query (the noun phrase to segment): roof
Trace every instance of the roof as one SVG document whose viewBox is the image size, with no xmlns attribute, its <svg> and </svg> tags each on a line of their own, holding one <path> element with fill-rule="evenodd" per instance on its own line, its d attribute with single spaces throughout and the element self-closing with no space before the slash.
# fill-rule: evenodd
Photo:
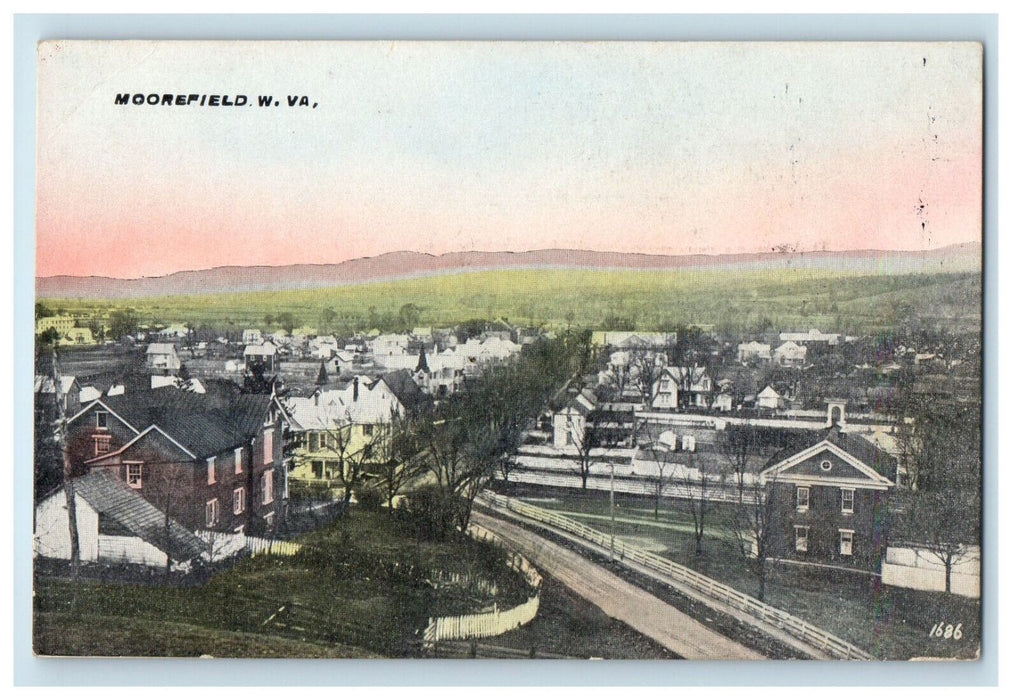
<svg viewBox="0 0 1019 700">
<path fill-rule="evenodd" d="M 52 376 L 42 375 L 35 375 L 34 390 L 37 393 L 53 393 L 54 382 Z M 64 395 L 70 390 L 76 380 L 75 376 L 65 375 L 60 375 L 60 394 Z"/>
<path fill-rule="evenodd" d="M 407 411 L 412 411 L 417 407 L 429 403 L 430 399 L 416 383 L 408 370 L 397 370 L 383 374 L 381 378 L 394 394 Z"/>
<path fill-rule="evenodd" d="M 169 543 L 167 539 L 165 514 L 127 485 L 98 470 L 74 480 L 74 490 L 99 513 L 113 520 L 133 534 L 171 556 L 175 561 L 189 561 L 204 555 L 205 547 L 202 541 L 172 518 L 169 524 Z"/>
<path fill-rule="evenodd" d="M 262 427 L 272 396 L 267 394 L 244 394 L 227 392 L 220 382 L 208 381 L 205 394 L 186 392 L 174 386 L 169 386 L 138 392 L 103 398 L 101 403 L 139 430 L 155 425 L 199 458 L 211 456 L 237 446 L 256 434 Z"/>
<path fill-rule="evenodd" d="M 147 349 L 147 354 L 168 354 L 176 352 L 174 345 L 169 343 L 150 343 Z"/>
<path fill-rule="evenodd" d="M 790 436 L 790 445 L 776 454 L 764 464 L 764 469 L 767 469 L 812 448 L 821 443 L 826 441 L 839 448 L 885 477 L 894 479 L 897 461 L 887 452 L 857 434 L 840 432 L 837 427 L 833 427 L 820 432 L 811 431 Z"/>
</svg>

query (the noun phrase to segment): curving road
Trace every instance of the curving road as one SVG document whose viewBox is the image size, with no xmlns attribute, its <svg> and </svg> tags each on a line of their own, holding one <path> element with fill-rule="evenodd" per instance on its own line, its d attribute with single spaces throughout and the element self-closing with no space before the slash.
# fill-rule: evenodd
<svg viewBox="0 0 1019 700">
<path fill-rule="evenodd" d="M 572 590 L 597 606 L 610 616 L 621 621 L 685 659 L 765 659 L 762 655 L 708 628 L 656 597 L 574 552 L 512 523 L 475 511 L 471 519 L 504 539 L 511 549 L 525 556 L 535 565 L 562 582 Z"/>
</svg>

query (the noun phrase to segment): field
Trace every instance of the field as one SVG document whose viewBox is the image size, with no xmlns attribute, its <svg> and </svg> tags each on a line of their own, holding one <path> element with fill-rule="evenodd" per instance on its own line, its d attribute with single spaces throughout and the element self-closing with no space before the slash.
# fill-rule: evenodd
<svg viewBox="0 0 1019 700">
<path fill-rule="evenodd" d="M 383 514 L 353 509 L 348 517 L 301 538 L 313 550 L 293 557 L 259 557 L 243 560 L 196 586 L 165 585 L 160 576 L 132 583 L 82 579 L 75 592 L 69 579 L 38 572 L 35 589 L 34 651 L 40 654 L 118 656 L 313 657 L 369 657 L 414 655 L 421 650 L 414 644 L 429 615 L 463 611 L 473 602 L 456 593 L 441 594 L 415 583 L 413 568 L 500 577 L 491 565 L 491 548 L 415 541 Z M 648 640 L 552 582 L 544 590 L 538 617 L 525 629 L 482 642 L 560 655 L 585 657 L 640 658 L 669 656 Z M 500 583 L 500 605 L 510 605 L 520 593 L 504 575 Z M 583 630 L 584 638 L 575 637 L 573 630 Z"/>
<path fill-rule="evenodd" d="M 875 586 L 868 576 L 782 565 L 775 567 L 766 589 L 766 602 L 815 624 L 884 659 L 906 659 L 918 657 L 970 658 L 979 653 L 980 627 L 980 603 L 955 596 Z M 753 596 L 757 594 L 757 579 L 745 566 L 721 525 L 725 520 L 724 505 L 718 505 L 708 517 L 703 554 L 696 555 L 691 520 L 680 501 L 666 501 L 657 522 L 653 517 L 653 502 L 649 499 L 617 496 L 616 531 L 619 540 L 651 550 Z M 609 532 L 608 495 L 565 492 L 556 497 L 523 498 L 541 507 L 561 513 L 605 532 Z M 931 626 L 943 621 L 949 624 L 962 623 L 965 631 L 962 641 L 929 638 Z"/>
<path fill-rule="evenodd" d="M 981 302 L 981 279 L 977 273 L 887 275 L 863 275 L 858 271 L 792 268 L 779 270 L 700 270 L 660 271 L 562 270 L 506 270 L 463 273 L 317 289 L 108 300 L 41 299 L 51 309 L 89 315 L 126 307 L 134 308 L 144 323 L 186 322 L 226 329 L 264 326 L 265 314 L 293 313 L 298 325 L 335 330 L 399 329 L 409 325 L 448 326 L 473 318 L 506 318 L 515 323 L 606 328 L 606 320 L 614 317 L 622 329 L 673 329 L 679 324 L 695 324 L 720 330 L 760 332 L 767 329 L 815 327 L 849 333 L 867 333 L 895 328 L 908 319 L 946 324 L 957 330 L 979 329 Z M 415 307 L 408 317 L 406 305 Z M 324 314 L 333 320 L 324 324 Z"/>
</svg>

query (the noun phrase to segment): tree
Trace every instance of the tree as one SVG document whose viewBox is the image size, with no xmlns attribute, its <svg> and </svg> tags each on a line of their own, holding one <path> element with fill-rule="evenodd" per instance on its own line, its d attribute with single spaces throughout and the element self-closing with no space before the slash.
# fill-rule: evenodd
<svg viewBox="0 0 1019 700">
<path fill-rule="evenodd" d="M 385 446 L 385 452 L 379 462 L 371 467 L 377 476 L 377 482 L 391 514 L 394 506 L 394 500 L 403 488 L 414 480 L 425 470 L 420 457 L 420 449 L 413 432 L 417 420 L 410 416 L 400 416 L 394 410 L 390 423 L 390 437 Z"/>
<path fill-rule="evenodd" d="M 967 406 L 942 405 L 928 400 L 915 402 L 917 414 L 906 439 L 909 445 L 907 474 L 910 487 L 901 494 L 902 505 L 897 525 L 898 536 L 933 554 L 946 568 L 946 591 L 950 593 L 953 568 L 973 555 L 980 538 L 981 518 L 981 417 L 979 403 Z"/>
<path fill-rule="evenodd" d="M 359 487 L 366 475 L 366 466 L 383 457 L 383 444 L 388 438 L 388 426 L 382 422 L 371 424 L 355 424 L 347 412 L 333 418 L 333 427 L 323 433 L 325 447 L 336 455 L 339 463 L 338 477 L 343 487 L 342 503 L 348 505 L 355 488 Z M 355 438 L 359 432 L 361 436 L 360 441 Z"/>
<path fill-rule="evenodd" d="M 690 451 L 688 457 L 687 468 L 679 479 L 680 491 L 688 513 L 693 521 L 696 550 L 695 554 L 699 556 L 703 554 L 702 540 L 704 536 L 706 520 L 713 507 L 713 502 L 710 498 L 711 481 L 706 469 L 695 458 L 694 452 Z"/>
<path fill-rule="evenodd" d="M 337 312 L 333 309 L 329 307 L 321 309 L 320 316 L 321 327 L 318 332 L 322 332 L 331 327 L 338 316 Z"/>
<path fill-rule="evenodd" d="M 601 412 L 597 408 L 588 414 L 583 422 L 569 421 L 569 442 L 575 450 L 575 470 L 581 478 L 581 490 L 586 490 L 589 477 L 591 473 L 593 466 L 599 463 L 599 457 L 605 455 L 596 455 L 595 450 L 602 446 L 598 428 L 601 422 Z"/>
<path fill-rule="evenodd" d="M 35 318 L 37 321 L 42 318 L 54 316 L 54 312 L 43 303 L 41 302 L 36 302 L 34 312 L 35 310 Z"/>
<path fill-rule="evenodd" d="M 80 563 L 80 548 L 77 524 L 76 501 L 73 466 L 67 439 L 67 419 L 64 403 L 60 399 L 60 376 L 56 349 L 52 353 L 52 380 L 54 384 L 54 395 L 57 408 L 57 419 L 54 440 L 61 452 L 62 474 L 68 520 L 70 543 L 70 555 L 72 579 L 76 596 L 78 578 Z"/>
<path fill-rule="evenodd" d="M 407 303 L 400 307 L 398 314 L 398 320 L 402 328 L 410 329 L 417 325 L 420 319 L 422 309 L 413 303 Z"/>
<path fill-rule="evenodd" d="M 292 334 L 293 330 L 297 325 L 297 321 L 295 315 L 291 312 L 283 312 L 277 316 L 276 320 L 279 325 L 288 335 Z"/>
<path fill-rule="evenodd" d="M 752 458 L 761 452 L 763 444 L 762 436 L 756 427 L 748 422 L 729 424 L 720 442 L 720 449 L 728 461 L 730 470 L 728 476 L 732 480 L 735 503 L 727 525 L 742 558 L 749 563 L 758 580 L 758 598 L 764 601 L 768 574 L 768 562 L 777 544 L 775 499 L 773 495 L 775 482 L 765 485 L 751 469 Z"/>
<path fill-rule="evenodd" d="M 634 385 L 640 394 L 644 407 L 650 409 L 661 390 L 661 380 L 664 368 L 660 353 L 650 347 L 636 348 L 631 353 L 631 375 Z"/>
<path fill-rule="evenodd" d="M 655 434 L 650 422 L 645 421 L 641 429 L 647 448 L 641 451 L 640 457 L 649 457 L 655 469 L 655 473 L 649 477 L 648 481 L 654 497 L 654 520 L 658 520 L 661 501 L 666 488 L 673 480 L 676 473 L 677 465 L 673 458 L 672 452 L 661 448 L 660 442 L 660 436 Z"/>
<path fill-rule="evenodd" d="M 134 335 L 138 329 L 138 319 L 133 309 L 128 308 L 126 309 L 116 309 L 110 315 L 109 319 L 110 333 L 112 337 L 118 339 L 127 335 Z"/>
</svg>

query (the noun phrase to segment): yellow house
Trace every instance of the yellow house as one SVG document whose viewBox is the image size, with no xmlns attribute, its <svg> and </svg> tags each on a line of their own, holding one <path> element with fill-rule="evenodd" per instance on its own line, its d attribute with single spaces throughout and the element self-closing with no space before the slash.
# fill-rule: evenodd
<svg viewBox="0 0 1019 700">
<path fill-rule="evenodd" d="M 42 333 L 52 328 L 62 337 L 71 331 L 76 326 L 76 319 L 71 316 L 61 315 L 63 316 L 50 316 L 41 318 L 36 321 L 36 334 Z"/>
<path fill-rule="evenodd" d="M 396 396 L 383 380 L 364 377 L 356 377 L 341 389 L 315 392 L 311 397 L 293 397 L 288 400 L 288 409 L 291 419 L 291 428 L 295 436 L 294 456 L 289 478 L 295 481 L 321 484 L 333 488 L 340 488 L 341 468 L 349 468 L 351 464 L 366 466 L 386 458 L 392 417 L 404 415 L 404 408 Z"/>
</svg>

